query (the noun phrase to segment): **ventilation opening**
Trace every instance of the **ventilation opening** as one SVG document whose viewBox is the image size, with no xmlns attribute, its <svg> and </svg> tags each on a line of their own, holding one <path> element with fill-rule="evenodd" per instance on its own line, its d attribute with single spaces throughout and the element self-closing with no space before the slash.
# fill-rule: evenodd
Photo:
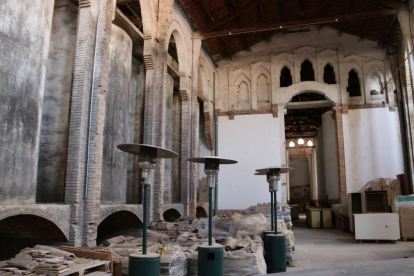
<svg viewBox="0 0 414 276">
<path fill-rule="evenodd" d="M 314 71 L 312 63 L 308 60 L 306 60 L 302 63 L 301 68 L 301 81 L 315 81 L 315 78 Z"/>
<path fill-rule="evenodd" d="M 293 84 L 291 72 L 289 68 L 285 67 L 281 70 L 280 81 L 280 87 L 287 87 Z"/>
<path fill-rule="evenodd" d="M 336 84 L 336 81 L 334 69 L 330 64 L 327 64 L 324 68 L 324 83 L 329 84 Z"/>
<path fill-rule="evenodd" d="M 358 74 L 355 70 L 351 70 L 348 75 L 348 84 L 347 91 L 349 92 L 349 96 L 352 97 L 362 96 L 361 95 L 361 91 L 359 78 Z"/>
<path fill-rule="evenodd" d="M 207 256 L 207 260 L 212 261 L 215 259 L 215 254 L 213 253 L 208 253 Z"/>
</svg>

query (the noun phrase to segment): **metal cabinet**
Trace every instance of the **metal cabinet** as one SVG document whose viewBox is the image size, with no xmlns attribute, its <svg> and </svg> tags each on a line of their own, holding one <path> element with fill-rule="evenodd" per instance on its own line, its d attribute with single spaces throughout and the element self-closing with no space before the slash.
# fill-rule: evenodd
<svg viewBox="0 0 414 276">
<path fill-rule="evenodd" d="M 354 214 L 355 232 L 355 240 L 400 240 L 400 231 L 399 218 L 398 214 L 386 213 L 374 213 L 370 214 Z"/>
</svg>

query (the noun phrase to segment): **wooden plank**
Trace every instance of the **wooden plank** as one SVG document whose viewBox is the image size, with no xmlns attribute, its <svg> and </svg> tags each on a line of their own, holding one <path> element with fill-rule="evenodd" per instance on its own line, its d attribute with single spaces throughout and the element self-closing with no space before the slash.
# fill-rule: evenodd
<svg viewBox="0 0 414 276">
<path fill-rule="evenodd" d="M 112 261 L 112 252 L 103 250 L 94 250 L 79 248 L 70 247 L 66 246 L 60 246 L 59 249 L 75 254 L 76 257 L 82 257 L 92 259 L 98 259 L 103 260 Z"/>
<path fill-rule="evenodd" d="M 241 28 L 237 29 L 225 30 L 200 34 L 196 33 L 194 38 L 204 39 L 212 37 L 227 36 L 249 33 L 268 31 L 281 29 L 302 26 L 307 26 L 312 25 L 332 23 L 337 22 L 337 23 L 345 21 L 365 18 L 386 16 L 398 14 L 402 10 L 398 9 L 386 9 L 388 10 L 383 10 L 366 12 L 354 14 L 333 16 L 322 18 L 297 21 L 287 22 L 283 23 L 271 24 L 265 27 L 258 28 L 257 26 L 253 27 Z"/>
</svg>

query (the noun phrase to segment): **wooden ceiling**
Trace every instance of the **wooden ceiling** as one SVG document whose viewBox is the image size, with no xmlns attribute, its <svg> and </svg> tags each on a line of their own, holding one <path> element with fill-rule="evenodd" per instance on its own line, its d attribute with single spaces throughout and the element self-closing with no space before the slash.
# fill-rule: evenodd
<svg viewBox="0 0 414 276">
<path fill-rule="evenodd" d="M 362 39 L 367 39 L 377 42 L 379 48 L 386 46 L 391 47 L 398 47 L 401 39 L 401 30 L 396 14 L 402 9 L 406 9 L 406 1 L 387 0 L 259 0 L 176 0 L 196 30 L 196 37 L 203 38 L 203 42 L 210 53 L 216 61 L 230 57 L 243 50 L 251 50 L 252 45 L 264 40 L 268 40 L 273 35 L 281 32 L 287 35 L 298 30 L 298 26 L 307 26 L 311 25 L 326 26 L 337 29 L 341 33 L 347 33 L 358 36 Z"/>
</svg>

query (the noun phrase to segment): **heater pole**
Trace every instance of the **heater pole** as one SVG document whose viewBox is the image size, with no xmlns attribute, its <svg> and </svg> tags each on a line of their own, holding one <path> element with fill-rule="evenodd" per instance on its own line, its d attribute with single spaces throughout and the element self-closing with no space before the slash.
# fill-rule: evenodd
<svg viewBox="0 0 414 276">
<path fill-rule="evenodd" d="M 143 219 L 143 255 L 146 255 L 147 253 L 147 224 L 148 218 L 147 220 L 148 198 L 148 185 L 145 185 L 144 183 L 144 194 Z"/>
<path fill-rule="evenodd" d="M 209 188 L 209 235 L 208 239 L 209 245 L 210 247 L 212 244 L 212 214 L 213 216 L 212 207 L 212 195 L 213 189 L 211 188 Z"/>
<path fill-rule="evenodd" d="M 277 218 L 277 193 L 276 195 L 277 187 L 274 192 L 274 216 L 275 226 L 274 231 L 275 229 L 275 234 L 278 234 L 278 229 L 277 225 L 278 227 Z"/>
<path fill-rule="evenodd" d="M 270 192 L 271 198 L 271 229 L 273 232 L 274 228 L 274 206 L 273 197 L 273 193 L 272 191 Z"/>
</svg>

